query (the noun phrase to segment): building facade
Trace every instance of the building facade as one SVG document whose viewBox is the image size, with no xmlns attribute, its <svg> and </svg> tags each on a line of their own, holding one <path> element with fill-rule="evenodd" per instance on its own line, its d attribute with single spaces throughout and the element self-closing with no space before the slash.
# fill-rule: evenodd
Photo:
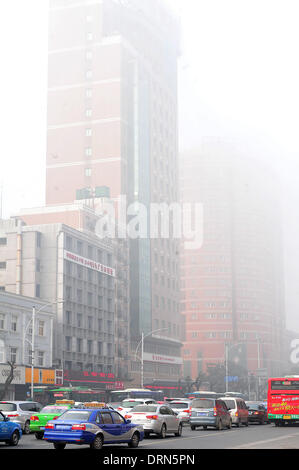
<svg viewBox="0 0 299 470">
<path fill-rule="evenodd" d="M 27 297 L 22 295 L 1 291 L 0 294 L 0 391 L 2 391 L 6 380 L 10 371 L 9 362 L 16 366 L 14 374 L 14 378 L 6 393 L 6 399 L 14 399 L 18 397 L 25 400 L 28 389 L 26 385 L 25 366 L 32 367 L 32 360 L 34 360 L 34 368 L 52 368 L 53 360 L 53 325 L 54 317 L 50 306 L 40 299 Z M 33 308 L 35 308 L 34 356 L 32 357 L 33 342 L 32 329 L 32 322 Z M 4 259 L 3 252 L 3 248 L 0 252 L 0 260 Z M 36 382 L 40 380 L 35 376 Z"/>
<path fill-rule="evenodd" d="M 7 223 L 0 229 L 1 237 L 6 239 L 6 244 L 1 246 L 0 255 L 6 267 L 2 280 L 2 289 L 15 294 L 17 290 L 30 297 L 37 297 L 55 304 L 53 351 L 53 362 L 56 368 L 95 371 L 115 374 L 115 268 L 112 244 L 62 224 L 57 224 L 30 226 L 22 225 L 15 220 L 10 220 L 10 229 Z"/>
<path fill-rule="evenodd" d="M 186 341 L 184 345 L 185 375 L 195 378 L 215 365 L 228 365 L 227 374 L 237 376 L 234 360 L 240 366 L 238 371 L 245 381 L 248 373 L 257 373 L 258 369 L 266 369 L 268 375 L 278 374 L 283 368 L 282 355 L 285 324 L 281 225 L 276 181 L 274 176 L 261 162 L 240 153 L 234 146 L 215 139 L 208 139 L 198 151 L 181 154 L 181 187 L 183 200 L 187 202 L 200 202 L 203 206 L 203 243 L 200 249 L 184 251 L 182 255 L 182 273 L 183 309 L 186 320 Z"/>
<path fill-rule="evenodd" d="M 72 203 L 79 191 L 85 190 L 96 198 L 103 187 L 107 187 L 112 201 L 125 194 L 128 204 L 136 204 L 138 214 L 138 202 L 148 211 L 152 202 L 170 204 L 178 200 L 177 111 L 177 60 L 179 49 L 179 33 L 177 20 L 165 7 L 162 1 L 131 0 L 125 3 L 113 0 L 81 1 L 51 0 L 50 5 L 48 116 L 48 133 L 46 187 L 46 205 Z M 129 241 L 130 271 L 130 299 L 131 373 L 139 382 L 140 361 L 133 360 L 143 332 L 145 340 L 145 352 L 165 358 L 165 362 L 145 360 L 145 371 L 152 384 L 154 379 L 177 382 L 181 376 L 181 348 L 184 331 L 179 299 L 179 240 L 157 237 L 153 240 L 147 236 Z M 171 372 L 168 366 L 169 357 L 174 358 Z"/>
</svg>

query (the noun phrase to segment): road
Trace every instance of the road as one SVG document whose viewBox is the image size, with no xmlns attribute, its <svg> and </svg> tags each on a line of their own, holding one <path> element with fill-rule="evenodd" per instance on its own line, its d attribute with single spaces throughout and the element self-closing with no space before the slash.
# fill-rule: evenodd
<svg viewBox="0 0 299 470">
<path fill-rule="evenodd" d="M 188 425 L 184 427 L 182 437 L 176 437 L 169 435 L 164 439 L 154 436 L 144 440 L 139 444 L 139 448 L 148 450 L 157 449 L 168 449 L 172 450 L 179 449 L 279 449 L 299 449 L 299 425 L 290 425 L 283 427 L 276 427 L 270 424 L 266 425 L 251 424 L 247 427 L 243 427 L 237 428 L 233 426 L 231 430 L 218 431 L 213 429 L 204 430 L 200 428 L 192 432 Z M 53 445 L 43 440 L 37 440 L 33 434 L 28 435 L 24 435 L 17 446 L 12 450 L 23 449 L 53 449 Z M 129 448 L 125 445 L 117 446 L 113 445 L 109 446 L 108 445 L 103 447 L 112 451 L 117 448 Z M 86 446 L 79 446 L 71 445 L 66 447 L 79 450 L 79 452 L 90 447 Z M 0 443 L 0 449 L 10 449 L 12 448 Z M 138 448 L 133 451 L 138 453 Z"/>
</svg>

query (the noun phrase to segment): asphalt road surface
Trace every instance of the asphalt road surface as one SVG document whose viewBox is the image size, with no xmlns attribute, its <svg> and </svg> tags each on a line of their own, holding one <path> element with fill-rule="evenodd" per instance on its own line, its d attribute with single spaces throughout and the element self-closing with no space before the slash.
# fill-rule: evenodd
<svg viewBox="0 0 299 470">
<path fill-rule="evenodd" d="M 299 425 L 288 425 L 284 427 L 276 427 L 272 424 L 263 425 L 251 424 L 247 427 L 243 426 L 239 428 L 233 426 L 231 430 L 226 430 L 219 431 L 212 429 L 203 430 L 203 428 L 198 428 L 192 432 L 189 426 L 184 426 L 182 437 L 167 436 L 164 440 L 155 436 L 145 439 L 139 444 L 139 448 L 150 450 L 155 449 L 161 450 L 166 449 L 238 449 L 299 449 Z M 0 443 L 1 450 L 8 449 L 15 451 L 19 449 L 53 449 L 53 445 L 43 440 L 37 440 L 33 434 L 28 435 L 23 435 L 18 446 L 13 448 Z M 117 448 L 128 449 L 126 444 L 120 445 L 107 445 L 103 448 L 112 451 Z M 79 452 L 90 447 L 86 446 L 67 445 L 67 448 L 77 449 Z M 138 448 L 133 450 L 138 453 Z"/>
</svg>

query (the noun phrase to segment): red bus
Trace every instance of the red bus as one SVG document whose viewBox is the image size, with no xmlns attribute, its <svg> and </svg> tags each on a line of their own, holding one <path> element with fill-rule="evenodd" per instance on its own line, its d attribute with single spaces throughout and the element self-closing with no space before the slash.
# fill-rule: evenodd
<svg viewBox="0 0 299 470">
<path fill-rule="evenodd" d="M 293 423 L 299 421 L 299 377 L 284 377 L 280 378 L 270 378 L 268 381 L 268 389 L 267 406 L 268 418 L 270 422 L 274 422 L 275 426 L 282 426 L 286 423 Z"/>
</svg>

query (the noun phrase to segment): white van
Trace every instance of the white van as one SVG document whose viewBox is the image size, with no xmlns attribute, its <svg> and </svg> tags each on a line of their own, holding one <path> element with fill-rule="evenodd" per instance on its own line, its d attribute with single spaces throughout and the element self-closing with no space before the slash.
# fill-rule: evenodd
<svg viewBox="0 0 299 470">
<path fill-rule="evenodd" d="M 245 402 L 242 398 L 232 397 L 226 397 L 228 396 L 220 398 L 222 399 L 225 403 L 227 407 L 229 410 L 232 420 L 232 424 L 234 424 L 238 427 L 242 424 L 243 424 L 248 427 L 248 409 Z"/>
</svg>

